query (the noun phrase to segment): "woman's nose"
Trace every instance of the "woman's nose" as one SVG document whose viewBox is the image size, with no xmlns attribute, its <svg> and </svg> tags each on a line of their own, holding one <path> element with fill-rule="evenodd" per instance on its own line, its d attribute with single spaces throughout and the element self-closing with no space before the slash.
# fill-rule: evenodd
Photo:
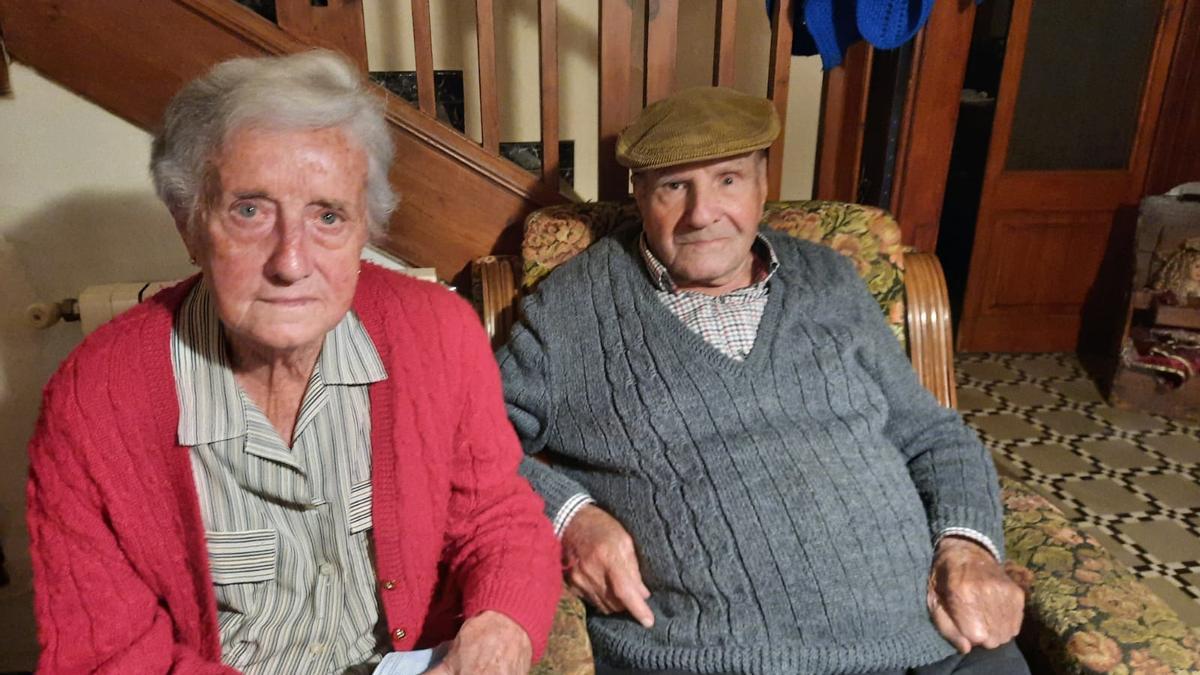
<svg viewBox="0 0 1200 675">
<path fill-rule="evenodd" d="M 311 242 L 301 217 L 284 215 L 277 225 L 278 234 L 274 249 L 268 261 L 267 275 L 283 283 L 291 284 L 306 278 L 312 271 Z"/>
</svg>

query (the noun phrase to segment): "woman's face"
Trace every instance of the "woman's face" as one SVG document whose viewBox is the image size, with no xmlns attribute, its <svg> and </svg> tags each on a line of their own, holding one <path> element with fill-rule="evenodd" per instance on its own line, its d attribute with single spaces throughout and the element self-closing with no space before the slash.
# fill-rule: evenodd
<svg viewBox="0 0 1200 675">
<path fill-rule="evenodd" d="M 212 290 L 220 319 L 235 350 L 269 355 L 301 349 L 319 349 L 325 334 L 340 321 L 351 305 L 357 281 L 360 254 L 368 236 L 365 190 L 367 166 L 366 154 L 339 129 L 272 131 L 252 128 L 235 132 L 222 147 L 209 180 L 206 211 L 185 240 Z"/>
<path fill-rule="evenodd" d="M 1200 257 L 1192 260 L 1189 266 L 1189 280 L 1195 283 L 1200 283 Z"/>
</svg>

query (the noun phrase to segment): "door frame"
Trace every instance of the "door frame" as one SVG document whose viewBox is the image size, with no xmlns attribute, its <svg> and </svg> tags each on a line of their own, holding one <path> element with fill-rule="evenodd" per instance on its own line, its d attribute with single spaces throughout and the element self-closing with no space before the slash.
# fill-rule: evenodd
<svg viewBox="0 0 1200 675">
<path fill-rule="evenodd" d="M 992 257 L 999 234 L 988 218 L 1005 204 L 1019 202 L 1025 210 L 1046 212 L 1046 223 L 1058 222 L 1056 211 L 1063 211 L 1062 223 L 1074 222 L 1062 205 L 1089 201 L 1089 211 L 1094 221 L 1100 212 L 1114 213 L 1134 208 L 1142 195 L 1163 100 L 1163 93 L 1179 30 L 1183 0 L 1164 0 L 1156 24 L 1155 38 L 1138 109 L 1137 132 L 1129 154 L 1129 162 L 1124 170 L 1005 172 L 1013 118 L 1018 99 L 1033 2 L 1047 0 L 1014 0 L 1012 17 L 985 172 L 962 317 L 959 324 L 957 349 L 964 351 L 1072 351 L 1078 347 L 1084 298 L 1078 303 L 1046 303 L 1046 311 L 1035 325 L 1014 326 L 1029 316 L 1028 309 L 999 307 L 991 301 L 1002 270 Z M 1104 238 L 1110 246 L 1121 246 L 1121 238 L 1112 239 L 1115 216 L 1110 216 L 1094 222 L 1097 232 L 1104 228 Z M 1104 255 L 1121 253 L 1109 249 Z M 1080 178 L 1086 174 L 1086 186 Z M 1100 194 L 1102 201 L 1093 201 Z"/>
<path fill-rule="evenodd" d="M 1200 0 L 1186 0 L 1177 42 L 1164 95 L 1159 127 L 1151 154 L 1149 171 L 1143 192 L 1149 195 L 1160 194 L 1185 181 L 1200 180 L 1200 91 Z"/>
</svg>

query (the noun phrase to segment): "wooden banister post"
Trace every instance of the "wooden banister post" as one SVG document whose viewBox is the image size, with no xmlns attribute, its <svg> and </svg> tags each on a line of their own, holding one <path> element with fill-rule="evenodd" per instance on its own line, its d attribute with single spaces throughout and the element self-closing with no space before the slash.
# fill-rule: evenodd
<svg viewBox="0 0 1200 675">
<path fill-rule="evenodd" d="M 542 180 L 550 189 L 559 190 L 559 126 L 557 40 L 557 0 L 539 0 L 539 22 L 540 92 L 542 156 Z"/>
<path fill-rule="evenodd" d="M 495 33 L 492 0 L 476 0 L 477 37 L 480 97 L 481 127 L 482 146 L 491 153 L 499 154 L 500 122 L 498 108 L 498 97 L 496 83 Z"/>
<path fill-rule="evenodd" d="M 873 50 L 869 43 L 862 41 L 848 48 L 841 66 L 824 73 L 816 173 L 813 192 L 816 199 L 854 202 L 858 200 L 858 186 Z"/>
<path fill-rule="evenodd" d="M 412 0 L 412 12 L 414 36 L 414 47 L 418 87 L 418 107 L 425 114 L 436 117 L 436 107 L 433 65 L 430 9 L 429 0 Z"/>
<path fill-rule="evenodd" d="M 368 69 L 364 21 L 361 0 L 329 0 L 325 6 L 314 6 L 310 0 L 275 0 L 276 20 L 279 27 L 308 42 L 323 45 L 344 53 L 364 71 Z"/>
<path fill-rule="evenodd" d="M 628 171 L 617 163 L 615 156 L 616 138 L 628 122 L 630 90 L 632 9 L 628 0 L 600 0 L 600 32 L 599 36 L 600 70 L 599 96 L 598 195 L 600 200 L 624 201 L 628 195 Z"/>
<path fill-rule="evenodd" d="M 666 97 L 673 91 L 676 65 L 679 0 L 646 0 L 646 16 L 644 59 L 644 70 L 645 82 L 643 103 L 647 105 Z"/>
<path fill-rule="evenodd" d="M 738 5 L 737 0 L 717 0 L 717 11 L 714 44 L 714 58 L 712 83 L 717 86 L 732 87 L 735 83 L 735 44 L 737 9 Z"/>
<path fill-rule="evenodd" d="M 8 58 L 4 43 L 2 28 L 0 25 L 0 97 L 11 97 L 13 93 L 9 71 Z"/>
<path fill-rule="evenodd" d="M 795 0 L 776 0 L 774 14 L 771 18 L 772 24 L 772 36 L 767 97 L 773 102 L 781 122 L 786 124 L 792 38 L 793 33 L 792 8 Z M 785 133 L 782 128 L 779 135 L 768 151 L 768 169 L 769 173 L 768 200 L 779 200 L 780 192 Z"/>
</svg>

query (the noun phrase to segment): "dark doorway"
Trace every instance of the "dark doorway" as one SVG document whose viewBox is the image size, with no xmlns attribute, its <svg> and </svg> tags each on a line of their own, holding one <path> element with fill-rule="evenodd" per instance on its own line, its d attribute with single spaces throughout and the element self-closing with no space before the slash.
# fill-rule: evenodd
<svg viewBox="0 0 1200 675">
<path fill-rule="evenodd" d="M 992 0 L 981 5 L 976 11 L 968 61 L 959 103 L 959 110 L 939 226 L 936 251 L 945 272 L 955 333 L 961 316 L 989 147 L 1012 7 L 1011 0 Z"/>
</svg>

